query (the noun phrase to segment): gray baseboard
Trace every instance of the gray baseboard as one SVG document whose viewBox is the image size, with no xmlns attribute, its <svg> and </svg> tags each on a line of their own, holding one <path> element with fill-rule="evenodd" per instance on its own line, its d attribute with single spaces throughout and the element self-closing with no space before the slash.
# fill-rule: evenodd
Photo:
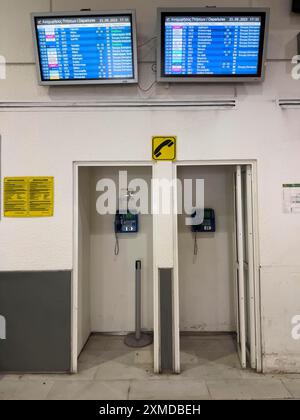
<svg viewBox="0 0 300 420">
<path fill-rule="evenodd" d="M 173 300 L 172 296 L 173 286 L 173 269 L 159 269 L 160 295 L 160 326 L 161 334 L 160 332 L 161 354 L 161 372 L 169 371 L 173 371 Z"/>
<path fill-rule="evenodd" d="M 6 339 L 0 339 L 0 372 L 69 372 L 71 364 L 71 271 L 34 271 L 32 272 L 0 272 L 0 315 L 6 324 Z"/>
</svg>

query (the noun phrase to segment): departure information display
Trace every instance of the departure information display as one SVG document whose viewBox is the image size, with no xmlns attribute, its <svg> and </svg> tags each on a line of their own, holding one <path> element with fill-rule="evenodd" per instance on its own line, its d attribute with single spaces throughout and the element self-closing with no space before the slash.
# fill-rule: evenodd
<svg viewBox="0 0 300 420">
<path fill-rule="evenodd" d="M 35 24 L 42 81 L 86 81 L 131 79 L 135 77 L 132 15 L 114 15 L 110 16 L 85 16 L 53 17 L 35 17 Z"/>
<path fill-rule="evenodd" d="M 262 55 L 262 38 L 264 33 L 262 29 L 262 16 L 213 16 L 209 15 L 199 16 L 164 16 L 164 33 L 162 49 L 163 53 L 162 60 L 164 64 L 162 72 L 164 76 L 215 76 L 254 76 L 259 75 Z"/>
</svg>

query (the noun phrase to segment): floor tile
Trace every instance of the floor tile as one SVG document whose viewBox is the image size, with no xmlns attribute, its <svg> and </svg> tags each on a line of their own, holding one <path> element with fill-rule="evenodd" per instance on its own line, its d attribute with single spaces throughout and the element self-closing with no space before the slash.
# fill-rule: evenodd
<svg viewBox="0 0 300 420">
<path fill-rule="evenodd" d="M 236 369 L 241 370 L 241 364 L 238 356 L 236 352 L 231 352 L 217 351 L 213 352 L 203 351 L 195 351 L 195 354 L 198 360 L 199 365 L 201 365 L 205 363 L 210 363 L 208 364 L 223 366 Z"/>
<path fill-rule="evenodd" d="M 105 362 L 112 361 L 121 362 L 121 363 L 133 365 L 135 361 L 135 355 L 134 351 L 122 350 L 94 350 L 92 351 L 86 351 L 80 356 L 79 361 L 82 365 L 91 367 L 94 366 L 98 366 Z"/>
<path fill-rule="evenodd" d="M 17 380 L 0 380 L 0 400 L 7 400 L 11 399 L 16 392 L 19 385 L 19 381 Z"/>
<path fill-rule="evenodd" d="M 234 380 L 230 379 L 226 380 L 221 380 L 207 381 L 207 385 L 210 393 L 213 399 L 259 399 L 287 399 L 292 397 L 280 380 L 276 379 L 263 378 L 261 379 L 238 379 Z"/>
<path fill-rule="evenodd" d="M 128 348 L 124 343 L 124 337 L 96 335 L 92 336 L 79 357 L 77 374 L 37 374 L 15 375 L 9 374 L 0 376 L 0 399 L 96 399 L 123 399 L 127 397 L 130 390 L 130 398 L 148 399 L 203 399 L 211 397 L 218 399 L 265 399 L 300 398 L 300 375 L 267 375 L 259 374 L 249 369 L 241 370 L 239 359 L 235 349 L 235 341 L 231 335 L 221 335 L 217 334 L 210 336 L 199 336 L 181 337 L 181 374 L 153 374 L 153 345 L 139 349 Z"/>
<path fill-rule="evenodd" d="M 85 349 L 80 355 L 79 362 L 92 365 L 100 364 L 105 361 L 121 360 L 128 364 L 136 364 L 153 363 L 154 357 L 153 351 L 153 347 L 151 346 L 139 349 L 125 347 L 121 344 L 118 349 L 118 345 L 115 343 L 110 350 L 103 350 L 95 348 L 90 349 L 90 348 Z"/>
<path fill-rule="evenodd" d="M 46 399 L 53 400 L 126 400 L 128 396 L 130 381 L 108 381 L 104 382 L 100 381 L 68 381 L 70 382 L 57 381 L 53 386 Z"/>
<path fill-rule="evenodd" d="M 276 377 L 283 379 L 292 379 L 290 380 L 296 379 L 300 379 L 300 373 L 296 374 L 289 373 L 283 374 L 285 373 L 280 373 L 275 375 L 278 376 Z"/>
<path fill-rule="evenodd" d="M 49 392 L 53 385 L 53 381 L 23 381 L 25 380 L 13 381 L 12 380 L 8 381 L 0 382 L 0 400 L 44 400 Z"/>
<path fill-rule="evenodd" d="M 110 337 L 99 335 L 91 335 L 88 341 L 83 349 L 83 351 L 88 350 L 105 350 L 105 349 L 107 345 L 107 340 L 111 339 L 110 338 Z"/>
<path fill-rule="evenodd" d="M 23 376 L 23 374 L 1 374 L 0 377 L 0 383 L 1 381 L 14 380 L 18 380 L 22 378 Z"/>
<path fill-rule="evenodd" d="M 52 373 L 46 374 L 25 374 L 21 376 L 20 380 L 25 381 L 29 380 L 34 381 L 44 380 L 45 381 L 49 380 L 53 380 L 57 381 L 60 380 L 66 381 L 71 380 L 82 380 L 93 379 L 97 371 L 98 365 L 94 365 L 91 361 L 90 363 L 78 361 L 78 372 L 75 374 L 68 373 L 56 374 L 50 374 Z"/>
<path fill-rule="evenodd" d="M 129 400 L 141 399 L 150 400 L 194 400 L 209 399 L 209 395 L 207 387 L 204 381 L 182 380 L 183 381 L 161 380 L 162 381 L 155 380 L 150 381 L 132 381 L 129 394 Z"/>
<path fill-rule="evenodd" d="M 102 364 L 98 367 L 95 377 L 95 379 L 100 380 L 119 380 L 142 379 L 147 378 L 152 373 L 153 369 L 152 365 L 136 365 L 124 364 L 121 360 L 115 361 L 109 361 Z"/>
<path fill-rule="evenodd" d="M 231 367 L 223 366 L 216 364 L 206 363 L 196 365 L 181 365 L 181 373 L 180 377 L 184 378 L 203 379 L 241 379 L 240 371 Z"/>
<path fill-rule="evenodd" d="M 111 336 L 106 342 L 105 350 L 119 350 L 130 351 L 133 349 L 126 345 L 124 341 L 125 337 L 123 336 Z"/>
<path fill-rule="evenodd" d="M 45 381 L 69 380 L 71 380 L 75 376 L 70 373 L 63 373 L 59 374 L 51 373 L 44 373 L 42 374 L 24 374 L 20 377 L 20 381 L 24 382 L 30 381 L 34 382 Z"/>
<path fill-rule="evenodd" d="M 204 379 L 219 379 L 241 378 L 241 372 L 240 363 L 236 353 L 231 353 L 224 355 L 224 353 L 212 352 L 201 352 L 195 351 L 197 363 L 193 364 L 187 363 L 181 363 L 181 376 L 185 378 Z"/>
<path fill-rule="evenodd" d="M 280 380 L 282 379 L 280 375 L 268 374 L 261 373 L 254 370 L 248 367 L 249 368 L 244 369 L 240 369 L 240 374 L 242 379 L 276 379 Z"/>
<path fill-rule="evenodd" d="M 154 358 L 153 349 L 150 349 L 146 350 L 136 350 L 133 352 L 134 356 L 134 362 L 139 365 L 142 364 L 149 364 L 153 366 L 154 360 Z"/>
<path fill-rule="evenodd" d="M 300 399 L 300 379 L 283 379 L 282 381 L 284 385 L 290 393 L 294 398 Z"/>
<path fill-rule="evenodd" d="M 193 336 L 189 337 L 181 337 L 180 344 L 181 350 L 190 350 L 203 352 L 216 351 L 221 351 L 225 353 L 229 353 L 236 352 L 236 344 L 234 340 L 231 336 L 226 336 L 216 337 L 209 340 L 209 339 L 201 337 L 196 337 Z"/>
<path fill-rule="evenodd" d="M 190 364 L 194 365 L 198 363 L 198 358 L 194 350 L 181 350 L 180 354 L 180 358 L 181 364 L 185 365 L 189 365 Z"/>
</svg>

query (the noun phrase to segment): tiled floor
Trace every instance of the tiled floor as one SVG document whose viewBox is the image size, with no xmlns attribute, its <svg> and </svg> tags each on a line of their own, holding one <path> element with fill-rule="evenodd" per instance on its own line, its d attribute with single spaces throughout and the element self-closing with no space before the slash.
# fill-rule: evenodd
<svg viewBox="0 0 300 420">
<path fill-rule="evenodd" d="M 182 373 L 178 375 L 154 375 L 153 370 L 153 350 L 152 346 L 143 349 L 135 350 L 130 349 L 124 345 L 122 337 L 110 337 L 98 335 L 94 335 L 90 339 L 80 357 L 79 362 L 79 373 L 75 375 L 8 375 L 0 376 L 0 400 L 11 399 L 122 399 L 216 399 L 289 399 L 300 398 L 300 382 L 299 375 L 263 375 L 250 371 L 241 370 L 233 338 L 228 335 L 194 336 L 182 337 L 181 344 Z"/>
</svg>

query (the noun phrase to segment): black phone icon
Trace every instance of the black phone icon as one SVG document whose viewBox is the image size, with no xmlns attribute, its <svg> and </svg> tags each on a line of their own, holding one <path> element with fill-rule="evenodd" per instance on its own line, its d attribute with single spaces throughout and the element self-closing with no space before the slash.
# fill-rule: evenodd
<svg viewBox="0 0 300 420">
<path fill-rule="evenodd" d="M 165 147 L 170 147 L 174 145 L 174 140 L 170 139 L 167 139 L 162 143 L 154 150 L 154 154 L 155 158 L 156 158 L 160 157 L 162 153 L 161 150 Z"/>
</svg>

